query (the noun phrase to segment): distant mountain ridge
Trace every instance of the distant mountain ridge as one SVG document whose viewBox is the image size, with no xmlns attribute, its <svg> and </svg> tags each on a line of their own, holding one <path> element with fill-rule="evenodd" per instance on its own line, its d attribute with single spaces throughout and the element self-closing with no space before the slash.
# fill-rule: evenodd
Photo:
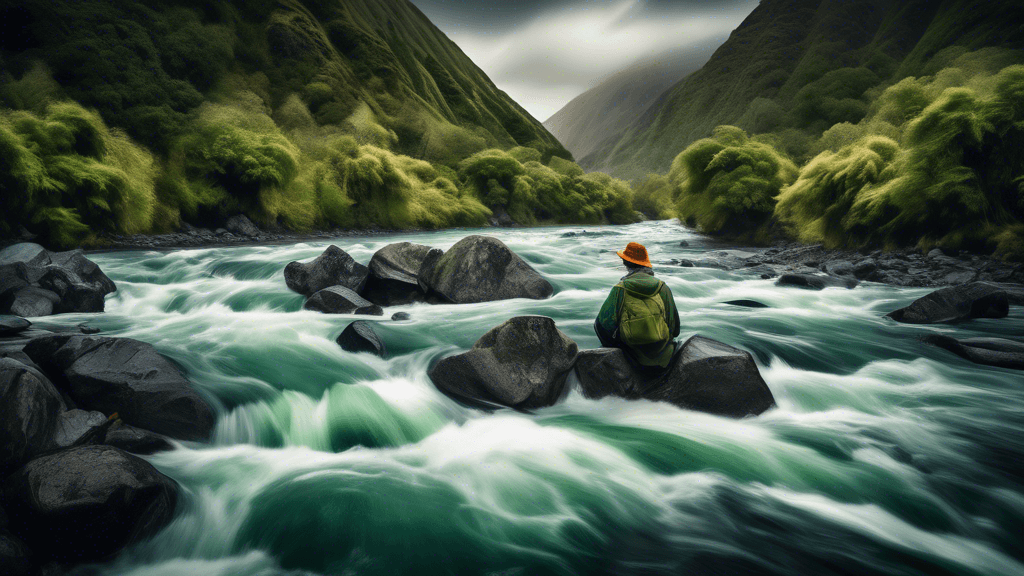
<svg viewBox="0 0 1024 576">
<path fill-rule="evenodd" d="M 648 173 L 666 173 L 674 157 L 690 143 L 708 136 L 717 125 L 733 124 L 755 134 L 792 128 L 818 133 L 837 122 L 856 122 L 868 112 L 862 97 L 873 89 L 907 76 L 934 73 L 942 66 L 928 67 L 933 57 L 943 49 L 955 45 L 970 50 L 991 46 L 1021 48 L 1024 37 L 1020 2 L 1003 0 L 980 3 L 958 0 L 892 2 L 885 0 L 763 0 L 702 68 L 667 90 L 646 112 L 619 135 L 611 136 L 578 161 L 585 169 L 606 171 L 619 178 L 638 179 Z M 814 108 L 830 97 L 842 104 L 824 114 Z"/>
<path fill-rule="evenodd" d="M 638 119 L 664 91 L 706 63 L 718 42 L 711 40 L 703 50 L 667 52 L 654 59 L 636 63 L 621 70 L 575 98 L 545 121 L 543 125 L 577 158 L 582 158 L 593 152 L 602 141 L 621 132 Z"/>
</svg>

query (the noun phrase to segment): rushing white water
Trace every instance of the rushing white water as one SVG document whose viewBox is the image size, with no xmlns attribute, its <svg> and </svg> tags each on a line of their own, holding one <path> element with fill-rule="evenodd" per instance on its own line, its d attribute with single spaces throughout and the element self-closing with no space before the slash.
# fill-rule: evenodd
<svg viewBox="0 0 1024 576">
<path fill-rule="evenodd" d="M 184 444 L 148 459 L 183 488 L 176 520 L 156 537 L 134 546 L 110 564 L 82 568 L 83 573 L 146 575 L 477 573 L 528 574 L 1024 574 L 1024 383 L 1020 372 L 976 365 L 917 340 L 923 334 L 1022 336 L 1024 310 L 1012 306 L 1009 318 L 938 326 L 898 325 L 883 315 L 929 292 L 871 284 L 814 291 L 786 288 L 744 273 L 666 265 L 670 258 L 696 258 L 719 247 L 672 222 L 652 222 L 623 227 L 586 227 L 587 233 L 566 238 L 567 228 L 438 232 L 336 240 L 336 244 L 364 263 L 387 242 L 412 241 L 446 249 L 470 232 L 496 235 L 552 282 L 557 294 L 545 301 L 517 300 L 468 305 L 413 305 L 388 308 L 379 328 L 392 354 L 388 360 L 342 351 L 333 340 L 354 317 L 302 311 L 302 297 L 286 288 L 282 272 L 287 262 L 317 257 L 329 243 L 90 255 L 118 285 L 102 314 L 62 315 L 37 322 L 44 326 L 88 322 L 108 335 L 140 338 L 179 363 L 220 414 L 211 444 Z M 682 338 L 698 333 L 753 352 L 779 406 L 754 419 L 730 420 L 645 401 L 586 400 L 573 391 L 564 403 L 528 415 L 506 410 L 488 413 L 460 406 L 438 392 L 425 375 L 433 359 L 469 348 L 488 329 L 515 315 L 546 314 L 584 349 L 599 346 L 591 324 L 609 289 L 624 272 L 614 252 L 633 239 L 647 245 L 658 274 L 673 290 L 682 321 Z M 722 304 L 739 298 L 762 301 L 770 308 L 750 309 Z M 410 321 L 386 321 L 397 310 L 411 313 Z"/>
</svg>

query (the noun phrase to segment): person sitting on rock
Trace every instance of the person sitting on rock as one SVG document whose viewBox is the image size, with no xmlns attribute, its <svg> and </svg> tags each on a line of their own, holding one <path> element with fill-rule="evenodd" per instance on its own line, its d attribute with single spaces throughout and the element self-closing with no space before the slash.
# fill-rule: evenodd
<svg viewBox="0 0 1024 576">
<path fill-rule="evenodd" d="M 645 374 L 656 375 L 668 370 L 676 348 L 675 338 L 680 334 L 680 320 L 671 290 L 663 281 L 656 279 L 645 246 L 631 241 L 624 250 L 617 252 L 629 272 L 613 288 L 602 306 L 595 323 L 595 330 L 603 346 L 622 348 L 626 355 Z"/>
</svg>

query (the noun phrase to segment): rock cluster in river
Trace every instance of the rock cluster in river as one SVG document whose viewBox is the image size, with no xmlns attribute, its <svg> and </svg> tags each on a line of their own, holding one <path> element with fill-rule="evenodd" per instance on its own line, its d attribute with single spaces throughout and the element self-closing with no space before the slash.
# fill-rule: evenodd
<svg viewBox="0 0 1024 576">
<path fill-rule="evenodd" d="M 551 318 L 540 316 L 523 316 L 513 318 L 489 331 L 468 352 L 440 359 L 427 373 L 439 390 L 462 403 L 483 408 L 508 407 L 523 410 L 552 406 L 565 396 L 568 373 L 575 369 L 583 395 L 592 399 L 609 396 L 667 402 L 683 408 L 736 418 L 760 414 L 776 404 L 749 353 L 710 339 L 694 336 L 680 346 L 669 369 L 658 377 L 648 377 L 632 365 L 620 349 L 612 348 L 579 351 L 576 343 L 558 329 Z"/>
<path fill-rule="evenodd" d="M 35 243 L 19 243 L 0 250 L 0 314 L 11 314 L 24 317 L 32 317 L 71 312 L 103 312 L 105 296 L 116 290 L 116 286 L 100 269 L 96 264 L 85 257 L 81 250 L 62 252 L 52 252 Z"/>
<path fill-rule="evenodd" d="M 198 395 L 180 371 L 149 344 L 128 338 L 97 337 L 71 333 L 45 333 L 25 327 L 18 333 L 0 335 L 0 572 L 7 574 L 35 574 L 41 565 L 54 562 L 58 565 L 105 560 L 128 544 L 162 529 L 174 515 L 178 485 L 134 454 L 147 454 L 172 448 L 168 439 L 205 440 L 213 433 L 214 410 Z"/>
<path fill-rule="evenodd" d="M 284 274 L 287 286 L 308 298 L 304 307 L 322 312 L 383 315 L 383 307 L 419 302 L 434 303 L 472 303 L 517 298 L 543 299 L 552 295 L 553 289 L 548 281 L 498 239 L 485 236 L 467 236 L 446 251 L 408 242 L 388 244 L 375 253 L 367 266 L 358 263 L 345 251 L 334 245 L 328 247 L 320 256 L 309 262 L 291 262 L 285 267 Z"/>
</svg>

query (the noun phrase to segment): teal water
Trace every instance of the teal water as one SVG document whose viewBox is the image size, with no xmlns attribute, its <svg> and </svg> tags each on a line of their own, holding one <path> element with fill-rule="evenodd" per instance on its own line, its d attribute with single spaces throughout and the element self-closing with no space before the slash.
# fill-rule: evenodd
<svg viewBox="0 0 1024 576">
<path fill-rule="evenodd" d="M 899 326 L 882 315 L 929 292 L 867 283 L 853 290 L 802 291 L 736 272 L 658 265 L 722 248 L 669 221 L 623 227 L 586 227 L 587 234 L 564 238 L 567 228 L 462 230 L 334 241 L 362 263 L 389 242 L 412 241 L 446 249 L 470 232 L 496 235 L 552 282 L 557 294 L 545 301 L 516 300 L 469 305 L 410 305 L 385 309 L 411 313 L 409 322 L 382 321 L 379 328 L 393 355 L 387 360 L 342 351 L 333 340 L 354 317 L 303 311 L 301 296 L 287 289 L 282 273 L 287 262 L 317 257 L 329 243 L 90 255 L 120 288 L 108 298 L 105 313 L 40 318 L 40 325 L 90 323 L 109 335 L 142 339 L 178 363 L 220 413 L 211 444 L 185 444 L 147 459 L 183 487 L 177 517 L 168 528 L 107 564 L 82 568 L 88 574 L 164 575 L 393 574 L 889 574 L 1024 575 L 1024 378 L 1016 371 L 975 365 L 916 340 L 928 332 L 1020 337 L 1024 310 L 1013 306 L 1009 318 L 945 326 Z M 751 351 L 780 406 L 756 418 L 730 420 L 645 401 L 586 400 L 573 390 L 565 403 L 530 414 L 502 411 L 487 413 L 462 407 L 436 391 L 425 374 L 433 359 L 469 348 L 486 330 L 515 315 L 546 314 L 584 349 L 599 346 L 591 324 L 608 290 L 624 272 L 614 251 L 634 239 L 647 245 L 657 272 L 674 291 L 685 338 L 697 333 Z M 758 300 L 772 307 L 751 310 L 721 303 L 741 298 Z"/>
</svg>

